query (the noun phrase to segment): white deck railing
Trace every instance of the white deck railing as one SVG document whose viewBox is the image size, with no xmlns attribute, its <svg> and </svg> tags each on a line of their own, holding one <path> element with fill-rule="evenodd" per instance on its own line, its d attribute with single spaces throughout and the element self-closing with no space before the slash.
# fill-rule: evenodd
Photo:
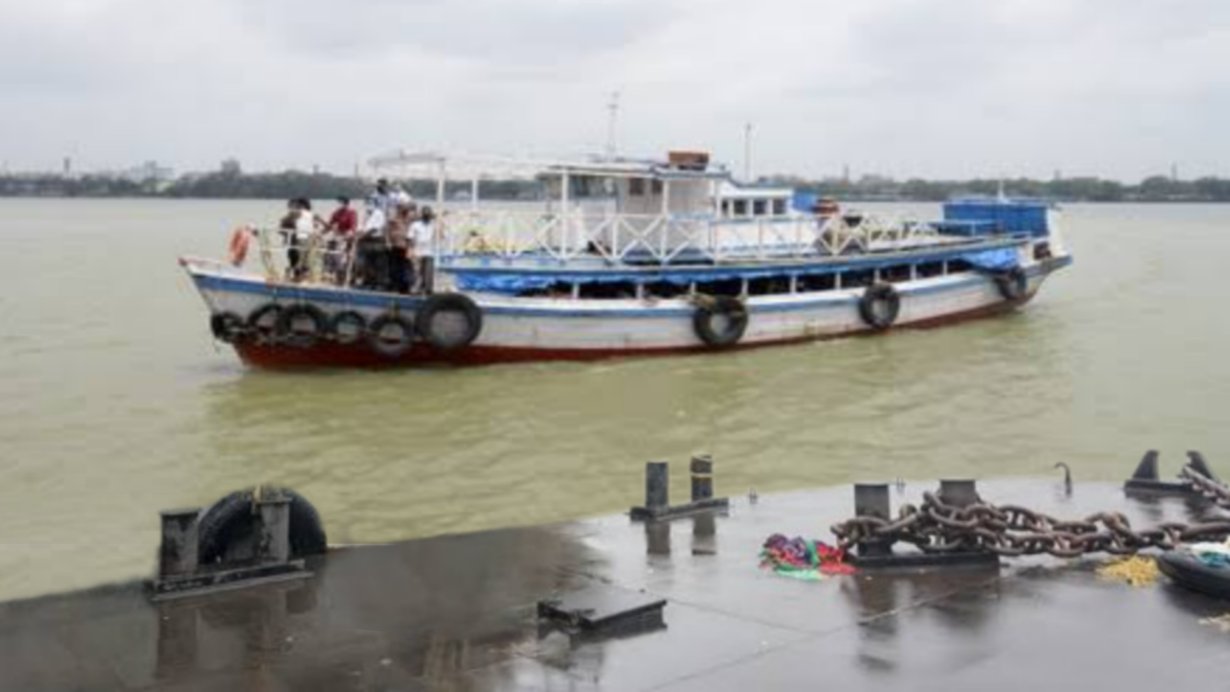
<svg viewBox="0 0 1230 692">
<path fill-rule="evenodd" d="M 681 215 L 595 214 L 583 212 L 549 213 L 497 210 L 450 211 L 440 218 L 439 229 L 442 253 L 454 257 L 477 255 L 512 259 L 529 256 L 543 256 L 563 262 L 583 257 L 600 257 L 614 264 L 636 260 L 669 263 L 684 255 L 717 261 L 740 258 L 795 257 L 842 254 L 853 251 L 867 251 L 892 244 L 936 238 L 935 228 L 925 224 L 866 216 L 854 225 L 837 216 L 821 219 L 805 216 L 787 216 L 750 219 L 719 219 Z"/>
<path fill-rule="evenodd" d="M 940 242 L 933 227 L 899 220 L 885 221 L 868 215 L 852 226 L 839 216 L 826 219 L 798 216 L 734 220 L 690 217 L 677 215 L 591 214 L 579 213 L 555 214 L 497 210 L 468 210 L 443 213 L 437 224 L 439 254 L 452 259 L 479 257 L 551 259 L 562 263 L 577 260 L 600 260 L 606 263 L 669 263 L 684 258 L 691 260 L 725 261 L 826 256 L 905 248 L 918 244 Z M 355 272 L 355 244 L 316 234 L 298 247 L 301 258 L 300 272 L 292 278 L 287 257 L 287 235 L 271 229 L 254 229 L 253 252 L 268 281 L 295 280 L 311 283 L 349 283 Z"/>
</svg>

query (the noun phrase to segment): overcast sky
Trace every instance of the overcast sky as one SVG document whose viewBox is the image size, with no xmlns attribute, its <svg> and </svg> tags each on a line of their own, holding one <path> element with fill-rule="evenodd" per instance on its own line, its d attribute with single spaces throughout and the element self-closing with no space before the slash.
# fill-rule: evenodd
<svg viewBox="0 0 1230 692">
<path fill-rule="evenodd" d="M 215 168 L 223 157 L 237 157 L 247 170 L 295 167 L 350 171 L 356 161 L 398 147 L 502 153 L 566 154 L 602 150 L 606 134 L 606 102 L 614 89 L 621 93 L 617 137 L 620 153 L 657 154 L 669 148 L 702 147 L 742 171 L 744 122 L 753 122 L 753 171 L 810 175 L 880 172 L 900 177 L 1037 176 L 1095 174 L 1133 181 L 1178 164 L 1180 176 L 1230 175 L 1230 5 L 1227 0 L 731 0 L 351 0 L 0 0 L 0 162 L 10 170 L 55 169 L 66 154 L 82 169 L 125 167 L 151 158 L 183 170 Z"/>
</svg>

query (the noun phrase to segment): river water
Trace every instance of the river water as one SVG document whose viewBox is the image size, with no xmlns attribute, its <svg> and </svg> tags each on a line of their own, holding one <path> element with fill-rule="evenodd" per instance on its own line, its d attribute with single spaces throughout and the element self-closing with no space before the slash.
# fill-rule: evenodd
<svg viewBox="0 0 1230 692">
<path fill-rule="evenodd" d="M 270 481 L 294 487 L 318 505 L 333 543 L 380 541 L 622 511 L 640 499 L 645 460 L 675 461 L 675 495 L 686 495 L 685 460 L 695 452 L 715 455 L 718 492 L 734 494 L 869 480 L 1052 474 L 1057 460 L 1070 464 L 1077 479 L 1123 479 L 1146 448 L 1163 449 L 1164 474 L 1177 471 L 1183 450 L 1200 448 L 1221 471 L 1230 472 L 1223 413 L 1230 408 L 1229 326 L 1223 315 L 1223 263 L 1230 255 L 1230 206 L 1070 206 L 1064 224 L 1077 264 L 1050 279 L 1037 300 L 1014 315 L 937 329 L 717 355 L 419 371 L 280 373 L 249 371 L 209 336 L 205 308 L 174 260 L 181 254 L 222 255 L 230 225 L 272 219 L 281 208 L 276 202 L 136 200 L 0 200 L 0 247 L 6 264 L 0 286 L 0 599 L 27 596 L 148 574 L 154 565 L 159 509 L 208 503 L 230 490 Z M 934 216 L 937 206 L 868 205 L 878 211 Z"/>
</svg>

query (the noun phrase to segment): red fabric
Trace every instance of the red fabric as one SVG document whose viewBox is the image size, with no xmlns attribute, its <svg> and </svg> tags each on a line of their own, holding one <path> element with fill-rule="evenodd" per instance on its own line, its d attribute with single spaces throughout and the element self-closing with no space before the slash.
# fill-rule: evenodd
<svg viewBox="0 0 1230 692">
<path fill-rule="evenodd" d="M 345 235 L 348 235 L 356 230 L 357 226 L 357 214 L 354 209 L 347 207 L 342 207 L 334 211 L 329 220 L 329 228 Z"/>
</svg>

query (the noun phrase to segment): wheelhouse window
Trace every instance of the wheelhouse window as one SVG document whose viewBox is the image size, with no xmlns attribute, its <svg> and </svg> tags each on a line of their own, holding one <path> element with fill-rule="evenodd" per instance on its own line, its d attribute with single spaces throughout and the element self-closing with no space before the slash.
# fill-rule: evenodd
<svg viewBox="0 0 1230 692">
<path fill-rule="evenodd" d="M 630 178 L 628 182 L 628 192 L 629 196 L 644 196 L 645 192 L 645 180 L 641 178 Z"/>
<path fill-rule="evenodd" d="M 786 200 L 782 199 L 774 199 L 772 202 L 772 214 L 776 216 L 781 216 L 786 214 Z"/>
<path fill-rule="evenodd" d="M 760 199 L 753 200 L 752 212 L 753 216 L 764 216 L 766 212 L 766 200 Z"/>
<path fill-rule="evenodd" d="M 740 200 L 733 200 L 733 215 L 736 217 L 743 217 L 747 215 L 747 204 L 746 200 L 738 199 Z"/>
</svg>

